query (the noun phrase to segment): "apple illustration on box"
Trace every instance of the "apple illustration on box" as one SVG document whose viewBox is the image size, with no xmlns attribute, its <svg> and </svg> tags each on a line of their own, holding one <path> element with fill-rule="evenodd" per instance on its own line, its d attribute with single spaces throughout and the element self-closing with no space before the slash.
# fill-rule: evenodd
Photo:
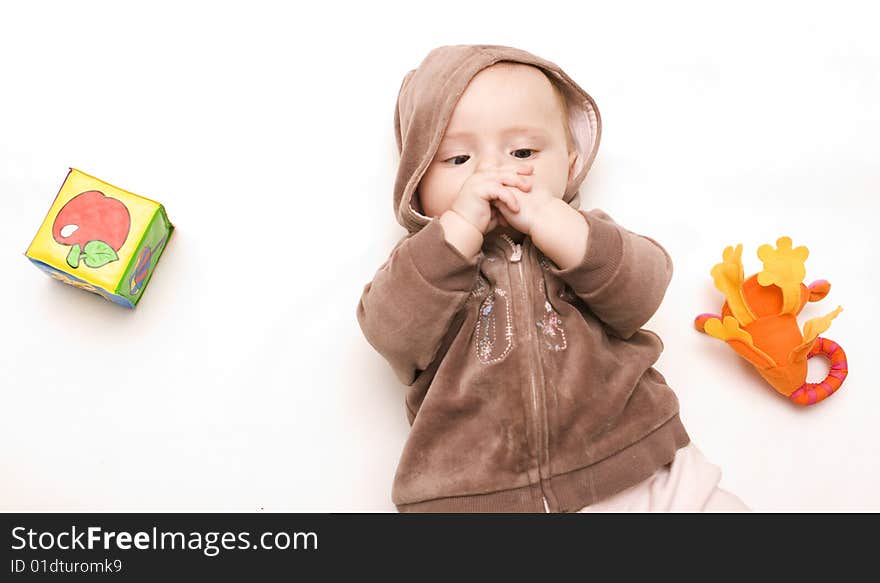
<svg viewBox="0 0 880 583">
<path fill-rule="evenodd" d="M 53 237 L 59 244 L 72 246 L 66 261 L 73 269 L 78 268 L 81 258 L 88 267 L 97 268 L 118 259 L 117 253 L 127 238 L 131 223 L 128 209 L 121 201 L 105 196 L 101 191 L 91 190 L 79 194 L 65 204 L 56 217 L 53 226 Z"/>
<path fill-rule="evenodd" d="M 138 303 L 174 228 L 170 222 L 162 204 L 119 188 L 75 169 L 71 168 L 40 228 L 25 255 L 38 267 L 59 281 L 90 291 L 117 304 L 132 308 Z"/>
</svg>

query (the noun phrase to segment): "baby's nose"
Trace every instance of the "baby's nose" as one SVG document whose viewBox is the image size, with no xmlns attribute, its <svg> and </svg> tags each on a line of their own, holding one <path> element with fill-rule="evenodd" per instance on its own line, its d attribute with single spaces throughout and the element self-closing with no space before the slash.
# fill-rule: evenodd
<svg viewBox="0 0 880 583">
<path fill-rule="evenodd" d="M 504 160 L 498 156 L 488 155 L 481 157 L 478 166 L 477 164 L 477 169 L 481 171 L 499 169 L 504 166 Z"/>
</svg>

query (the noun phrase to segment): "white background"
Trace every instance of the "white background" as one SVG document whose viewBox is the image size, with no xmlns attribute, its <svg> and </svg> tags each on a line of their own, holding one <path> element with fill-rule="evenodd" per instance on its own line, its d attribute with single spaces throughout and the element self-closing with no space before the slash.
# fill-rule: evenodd
<svg viewBox="0 0 880 583">
<path fill-rule="evenodd" d="M 605 125 L 599 155 L 582 191 L 585 208 L 601 207 L 625 227 L 659 240 L 674 258 L 674 277 L 660 309 L 647 326 L 665 339 L 659 367 L 680 399 L 681 415 L 693 440 L 723 471 L 722 484 L 759 511 L 880 510 L 876 311 L 880 177 L 880 43 L 870 3 L 689 3 L 457 2 L 328 4 L 246 2 L 234 3 L 5 3 L 0 10 L 0 317 L 0 509 L 8 511 L 392 511 L 391 482 L 408 430 L 403 403 L 404 387 L 364 339 L 354 316 L 360 293 L 404 230 L 394 220 L 391 197 L 397 159 L 391 121 L 400 80 L 435 46 L 464 43 L 508 44 L 557 62 L 596 99 Z M 743 242 L 746 276 L 761 269 L 755 250 L 783 234 L 810 248 L 806 282 L 825 277 L 833 283 L 829 297 L 804 309 L 799 321 L 845 307 L 825 335 L 845 347 L 852 371 L 839 393 L 814 407 L 799 408 L 782 399 L 727 346 L 692 329 L 693 316 L 722 306 L 709 274 L 725 246 Z M 133 312 L 48 278 L 23 257 L 70 165 L 164 204 L 176 229 L 139 306 Z M 814 359 L 810 381 L 823 377 L 827 367 Z"/>
</svg>

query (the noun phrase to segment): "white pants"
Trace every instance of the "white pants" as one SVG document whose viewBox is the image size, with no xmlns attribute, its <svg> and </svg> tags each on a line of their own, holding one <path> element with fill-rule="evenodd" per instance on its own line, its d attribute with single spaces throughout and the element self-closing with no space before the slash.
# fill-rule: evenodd
<svg viewBox="0 0 880 583">
<path fill-rule="evenodd" d="M 737 496 L 718 487 L 721 476 L 721 469 L 707 460 L 700 450 L 692 442 L 678 450 L 672 462 L 658 470 L 649 478 L 612 496 L 580 509 L 578 513 L 599 512 L 747 512 L 752 511 Z M 545 511 L 549 512 L 545 499 Z"/>
</svg>

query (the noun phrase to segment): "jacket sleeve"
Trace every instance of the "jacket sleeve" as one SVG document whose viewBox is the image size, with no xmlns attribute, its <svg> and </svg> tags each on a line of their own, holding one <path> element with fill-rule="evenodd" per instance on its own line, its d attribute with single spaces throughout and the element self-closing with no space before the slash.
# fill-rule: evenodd
<svg viewBox="0 0 880 583">
<path fill-rule="evenodd" d="M 377 271 L 372 281 L 365 285 L 357 309 L 357 318 L 366 340 L 386 359 L 399 379 L 406 385 L 411 385 L 421 371 L 425 370 L 433 360 L 458 311 L 463 307 L 476 281 L 483 256 L 482 250 L 472 261 L 466 258 L 445 239 L 443 228 L 438 219 L 434 218 L 416 233 L 401 241 L 392 251 L 388 259 Z"/>
<path fill-rule="evenodd" d="M 589 211 L 579 210 L 590 227 L 585 255 L 579 264 L 563 270 L 551 263 L 550 271 L 566 282 L 577 296 L 581 298 L 596 316 L 612 329 L 615 334 L 624 339 L 628 339 L 650 319 L 659 306 L 670 282 L 673 270 L 671 257 L 665 249 L 653 239 L 632 232 L 618 225 L 610 216 L 600 209 L 594 209 Z"/>
</svg>

